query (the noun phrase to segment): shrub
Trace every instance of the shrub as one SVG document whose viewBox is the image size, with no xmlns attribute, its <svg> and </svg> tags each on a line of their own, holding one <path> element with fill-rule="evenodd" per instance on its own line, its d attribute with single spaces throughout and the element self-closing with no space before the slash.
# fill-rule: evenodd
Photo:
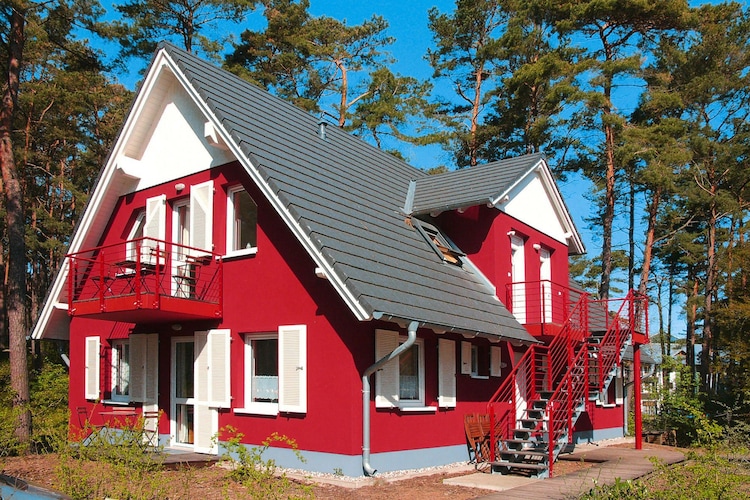
<svg viewBox="0 0 750 500">
<path fill-rule="evenodd" d="M 264 460 L 263 454 L 275 441 L 288 445 L 301 462 L 306 461 L 297 448 L 296 441 L 284 435 L 274 433 L 263 441 L 259 447 L 248 447 L 241 442 L 244 435 L 229 425 L 221 431 L 229 437 L 223 445 L 226 451 L 221 457 L 234 462 L 230 478 L 244 486 L 252 498 L 272 499 L 303 498 L 311 497 L 312 491 L 310 487 L 293 483 L 283 472 L 279 474 L 274 459 Z"/>
</svg>

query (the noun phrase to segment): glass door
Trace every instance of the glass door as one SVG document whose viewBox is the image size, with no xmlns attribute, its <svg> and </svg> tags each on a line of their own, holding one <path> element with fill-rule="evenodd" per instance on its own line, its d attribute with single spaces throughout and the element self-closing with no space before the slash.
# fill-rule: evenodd
<svg viewBox="0 0 750 500">
<path fill-rule="evenodd" d="M 194 445 L 194 338 L 181 338 L 173 340 L 172 359 L 172 379 L 174 383 L 172 389 L 172 443 L 179 445 Z"/>
</svg>

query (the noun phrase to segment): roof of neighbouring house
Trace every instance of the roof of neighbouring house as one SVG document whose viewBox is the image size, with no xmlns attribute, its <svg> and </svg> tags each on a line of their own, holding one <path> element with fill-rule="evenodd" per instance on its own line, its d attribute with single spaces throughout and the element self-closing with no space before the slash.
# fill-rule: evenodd
<svg viewBox="0 0 750 500">
<path fill-rule="evenodd" d="M 417 321 L 433 330 L 485 335 L 527 342 L 536 342 L 499 301 L 494 288 L 469 261 L 464 267 L 447 264 L 436 258 L 434 251 L 403 210 L 412 181 L 417 181 L 417 199 L 422 206 L 451 203 L 445 188 L 449 175 L 435 180 L 410 165 L 331 125 L 320 135 L 320 120 L 238 77 L 169 44 L 161 44 L 145 78 L 152 72 L 167 71 L 180 83 L 219 134 L 221 141 L 247 172 L 359 320 L 380 319 L 399 322 Z M 503 192 L 502 186 L 508 186 L 541 162 L 547 168 L 542 157 L 533 155 L 476 168 L 473 182 L 457 173 L 454 177 L 462 207 L 472 203 L 471 183 L 482 182 L 478 204 L 487 202 L 488 194 Z M 103 172 L 71 244 L 71 253 L 96 237 L 76 234 L 104 227 L 93 222 L 97 217 L 109 218 L 110 213 L 95 205 L 108 189 L 119 189 Z M 42 337 L 50 325 L 60 328 L 59 304 L 66 298 L 63 271 L 57 276 L 33 336 Z M 145 84 L 136 99 L 131 114 L 142 112 L 140 101 L 150 98 Z M 115 153 L 128 147 L 119 139 L 105 169 L 115 169 Z"/>
</svg>

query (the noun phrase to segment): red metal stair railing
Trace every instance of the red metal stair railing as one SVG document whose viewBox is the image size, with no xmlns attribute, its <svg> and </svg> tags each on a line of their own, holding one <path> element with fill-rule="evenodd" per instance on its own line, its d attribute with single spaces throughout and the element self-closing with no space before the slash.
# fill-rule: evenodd
<svg viewBox="0 0 750 500">
<path fill-rule="evenodd" d="M 638 331 L 643 332 L 647 331 L 646 318 L 645 313 L 638 313 L 647 309 L 647 297 L 638 296 L 631 290 L 625 298 L 592 301 L 590 309 L 591 313 L 590 321 L 592 330 L 602 330 L 606 333 L 593 345 L 597 353 L 596 361 L 597 371 L 597 390 L 604 391 L 615 369 L 621 362 L 625 347 L 630 338 L 632 333 Z"/>
<path fill-rule="evenodd" d="M 583 294 L 571 309 L 561 331 L 554 338 L 549 346 L 532 345 L 520 359 L 489 401 L 487 407 L 490 415 L 491 441 L 490 459 L 494 462 L 499 443 L 512 437 L 518 418 L 527 407 L 527 403 L 539 399 L 540 392 L 549 391 L 559 383 L 578 352 L 582 351 L 588 331 L 586 327 L 587 321 L 587 295 Z"/>
</svg>

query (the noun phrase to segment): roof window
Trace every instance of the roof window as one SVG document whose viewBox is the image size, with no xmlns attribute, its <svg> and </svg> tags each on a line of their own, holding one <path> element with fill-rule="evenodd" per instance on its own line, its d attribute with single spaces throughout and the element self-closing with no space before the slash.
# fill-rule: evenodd
<svg viewBox="0 0 750 500">
<path fill-rule="evenodd" d="M 444 261 L 460 267 L 463 265 L 461 258 L 465 255 L 456 249 L 435 226 L 421 220 L 417 220 L 415 226 L 439 257 Z"/>
</svg>

